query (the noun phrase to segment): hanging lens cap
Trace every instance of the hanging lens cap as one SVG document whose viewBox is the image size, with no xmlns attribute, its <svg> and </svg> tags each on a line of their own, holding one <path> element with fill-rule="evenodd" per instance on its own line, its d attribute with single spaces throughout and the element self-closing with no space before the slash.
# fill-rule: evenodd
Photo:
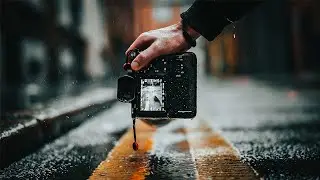
<svg viewBox="0 0 320 180">
<path fill-rule="evenodd" d="M 122 102 L 126 102 L 127 103 L 133 101 L 135 97 L 135 80 L 132 76 L 126 75 L 121 77 L 118 80 L 117 97 L 118 100 Z"/>
</svg>

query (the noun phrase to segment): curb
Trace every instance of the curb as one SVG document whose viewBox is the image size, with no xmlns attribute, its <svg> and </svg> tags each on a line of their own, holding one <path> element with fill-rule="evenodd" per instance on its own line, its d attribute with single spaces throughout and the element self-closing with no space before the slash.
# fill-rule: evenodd
<svg viewBox="0 0 320 180">
<path fill-rule="evenodd" d="M 35 151 L 45 144 L 73 129 L 94 115 L 111 107 L 116 101 L 114 89 L 106 89 L 101 89 L 84 93 L 79 96 L 69 97 L 63 97 L 60 99 L 47 104 L 47 107 L 33 111 L 30 116 L 20 118 L 16 124 L 8 128 L 0 133 L 0 170 L 8 166 L 15 161 L 19 160 L 29 154 Z"/>
</svg>

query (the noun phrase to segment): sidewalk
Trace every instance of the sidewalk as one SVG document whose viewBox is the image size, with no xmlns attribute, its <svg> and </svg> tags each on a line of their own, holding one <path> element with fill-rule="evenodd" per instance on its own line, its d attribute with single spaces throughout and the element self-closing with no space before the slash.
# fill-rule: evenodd
<svg viewBox="0 0 320 180">
<path fill-rule="evenodd" d="M 60 136 L 71 129 L 76 127 L 94 115 L 110 107 L 116 100 L 116 92 L 114 88 L 98 87 L 88 88 L 82 92 L 76 95 L 65 95 L 55 99 L 53 99 L 45 104 L 40 108 L 33 108 L 8 114 L 0 122 L 0 167 L 1 169 L 18 160 L 30 153 L 36 150 L 47 142 Z"/>
</svg>

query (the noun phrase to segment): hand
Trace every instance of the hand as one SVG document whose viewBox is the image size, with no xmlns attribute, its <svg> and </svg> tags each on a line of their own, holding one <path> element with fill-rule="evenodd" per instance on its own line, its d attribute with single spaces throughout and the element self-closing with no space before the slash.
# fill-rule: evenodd
<svg viewBox="0 0 320 180">
<path fill-rule="evenodd" d="M 183 52 L 189 49 L 190 47 L 186 41 L 182 34 L 182 23 L 178 23 L 167 27 L 146 32 L 141 34 L 131 45 L 126 52 L 126 54 L 131 50 L 136 48 L 140 49 L 144 49 L 134 60 L 131 64 L 131 68 L 136 71 L 148 65 L 150 61 L 157 57 L 161 55 L 175 53 L 179 52 Z M 190 28 L 187 29 L 188 33 L 195 39 L 201 36 L 197 32 Z"/>
</svg>

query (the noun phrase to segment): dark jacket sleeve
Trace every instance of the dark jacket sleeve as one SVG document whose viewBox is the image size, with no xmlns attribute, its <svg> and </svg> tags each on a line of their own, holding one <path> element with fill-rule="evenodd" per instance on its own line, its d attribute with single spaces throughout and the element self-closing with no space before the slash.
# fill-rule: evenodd
<svg viewBox="0 0 320 180">
<path fill-rule="evenodd" d="M 236 21 L 240 19 L 244 15 L 254 7 L 261 3 L 256 1 L 252 2 L 247 2 L 249 1 L 243 2 L 219 2 L 212 0 L 196 0 L 190 8 L 185 12 L 181 14 L 181 18 L 191 27 L 205 37 L 208 41 L 212 41 L 216 36 L 218 36 L 225 26 L 231 23 L 230 21 Z"/>
</svg>

